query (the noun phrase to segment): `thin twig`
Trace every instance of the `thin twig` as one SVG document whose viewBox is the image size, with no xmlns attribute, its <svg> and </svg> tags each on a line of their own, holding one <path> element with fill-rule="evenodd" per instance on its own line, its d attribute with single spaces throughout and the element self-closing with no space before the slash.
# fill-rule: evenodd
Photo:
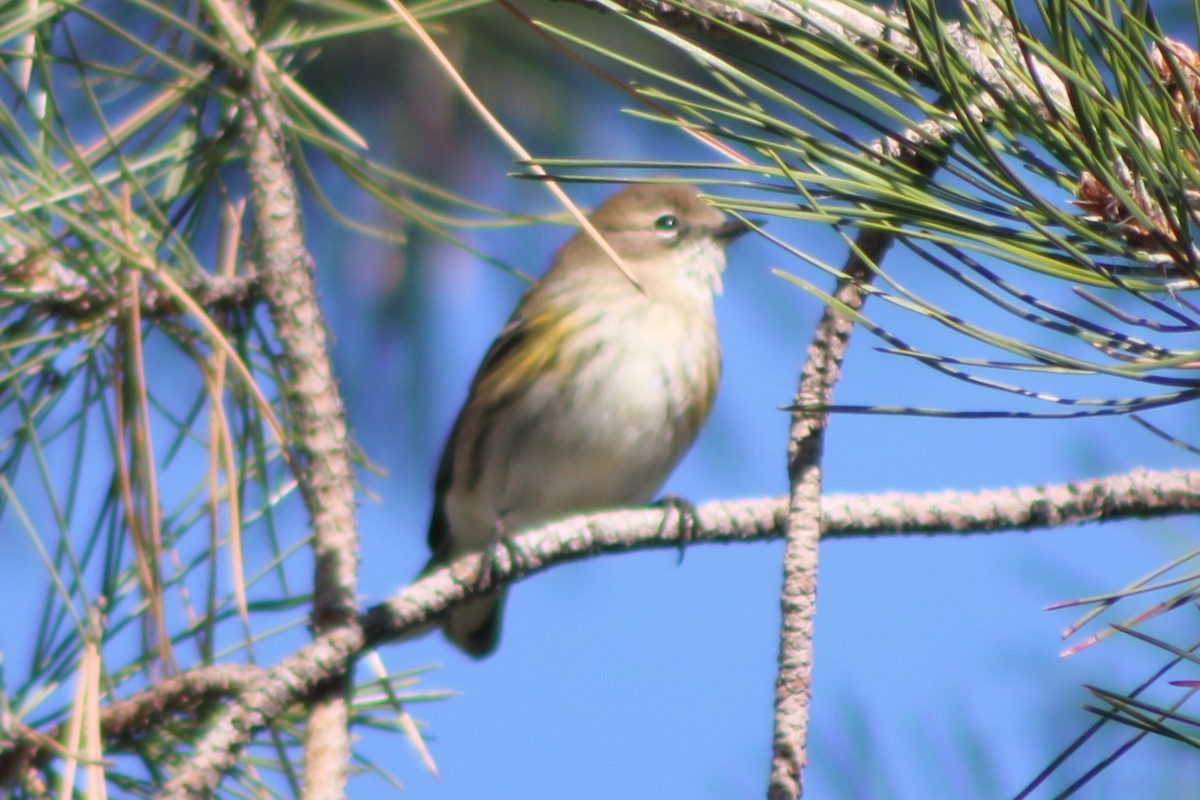
<svg viewBox="0 0 1200 800">
<path fill-rule="evenodd" d="M 768 791 L 769 800 L 792 800 L 802 795 L 802 771 L 806 763 L 806 745 L 813 656 L 813 621 L 815 613 L 819 540 L 822 534 L 821 462 L 828 412 L 799 410 L 792 413 L 788 451 L 789 495 L 781 597 L 782 620 L 775 695 L 774 736 Z M 826 306 L 809 346 L 793 404 L 801 409 L 829 406 L 855 323 L 836 306 Z M 840 307 L 855 313 L 861 309 L 866 297 L 863 287 L 870 282 L 877 264 L 895 237 L 876 231 L 863 231 L 858 237 L 833 295 Z M 908 147 L 890 139 L 880 145 L 893 152 L 886 153 L 929 178 L 935 171 L 946 149 L 939 129 L 931 126 L 930 131 L 917 130 L 910 134 Z"/>
</svg>

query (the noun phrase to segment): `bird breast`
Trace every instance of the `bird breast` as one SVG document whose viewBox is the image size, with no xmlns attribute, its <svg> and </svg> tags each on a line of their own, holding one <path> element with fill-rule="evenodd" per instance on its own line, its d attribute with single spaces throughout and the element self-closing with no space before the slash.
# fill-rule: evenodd
<svg viewBox="0 0 1200 800">
<path fill-rule="evenodd" d="M 620 326 L 602 336 L 577 335 L 566 338 L 554 368 L 533 382 L 524 398 L 512 402 L 494 418 L 486 445 L 475 451 L 480 454 L 507 454 L 484 465 L 477 486 L 449 498 L 448 513 L 462 518 L 463 527 L 476 527 L 484 538 L 499 519 L 508 533 L 574 513 L 649 501 L 692 441 L 709 410 L 719 374 L 720 358 L 712 310 L 656 304 L 641 296 L 606 306 L 605 318 L 584 323 Z"/>
</svg>

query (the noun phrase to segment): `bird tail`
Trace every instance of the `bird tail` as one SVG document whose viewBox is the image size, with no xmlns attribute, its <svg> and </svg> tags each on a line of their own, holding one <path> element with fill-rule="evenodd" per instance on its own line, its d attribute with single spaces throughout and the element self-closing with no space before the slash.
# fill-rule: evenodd
<svg viewBox="0 0 1200 800">
<path fill-rule="evenodd" d="M 481 659 L 491 654 L 497 647 L 500 639 L 503 607 L 507 589 L 502 589 L 472 599 L 445 612 L 441 618 L 441 627 L 446 638 L 463 652 L 477 659 Z M 417 577 L 423 577 L 447 564 L 451 559 L 451 553 L 446 552 L 447 538 L 442 535 L 439 539 L 439 546 Z M 435 512 L 435 524 L 439 517 Z"/>
<path fill-rule="evenodd" d="M 506 591 L 502 590 L 470 600 L 449 610 L 444 617 L 442 625 L 443 632 L 447 639 L 465 653 L 477 659 L 485 657 L 492 653 L 498 645 L 501 631 L 502 614 Z"/>
</svg>

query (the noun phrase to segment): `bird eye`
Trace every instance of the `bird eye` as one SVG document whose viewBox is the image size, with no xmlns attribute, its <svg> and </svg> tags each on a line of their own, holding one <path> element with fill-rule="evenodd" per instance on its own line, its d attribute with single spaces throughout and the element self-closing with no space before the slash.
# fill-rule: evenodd
<svg viewBox="0 0 1200 800">
<path fill-rule="evenodd" d="M 655 229 L 660 232 L 670 232 L 676 230 L 679 226 L 679 220 L 674 214 L 663 214 L 656 219 L 654 223 Z"/>
</svg>

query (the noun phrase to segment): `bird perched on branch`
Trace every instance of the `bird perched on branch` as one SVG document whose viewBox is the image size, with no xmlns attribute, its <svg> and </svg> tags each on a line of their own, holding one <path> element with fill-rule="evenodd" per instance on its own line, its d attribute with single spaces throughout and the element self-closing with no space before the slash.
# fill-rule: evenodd
<svg viewBox="0 0 1200 800">
<path fill-rule="evenodd" d="M 713 310 L 713 295 L 720 292 L 726 246 L 748 228 L 705 202 L 695 188 L 681 184 L 640 184 L 621 189 L 596 209 L 589 219 L 633 275 L 636 286 L 583 230 L 559 248 L 546 275 L 530 286 L 482 361 L 446 444 L 435 479 L 435 501 L 427 538 L 432 554 L 426 573 L 466 553 L 496 546 L 500 538 L 571 514 L 649 502 L 694 440 L 711 407 L 719 379 L 720 354 Z M 474 658 L 491 654 L 500 640 L 503 588 L 450 609 L 441 621 L 445 636 Z"/>
</svg>

